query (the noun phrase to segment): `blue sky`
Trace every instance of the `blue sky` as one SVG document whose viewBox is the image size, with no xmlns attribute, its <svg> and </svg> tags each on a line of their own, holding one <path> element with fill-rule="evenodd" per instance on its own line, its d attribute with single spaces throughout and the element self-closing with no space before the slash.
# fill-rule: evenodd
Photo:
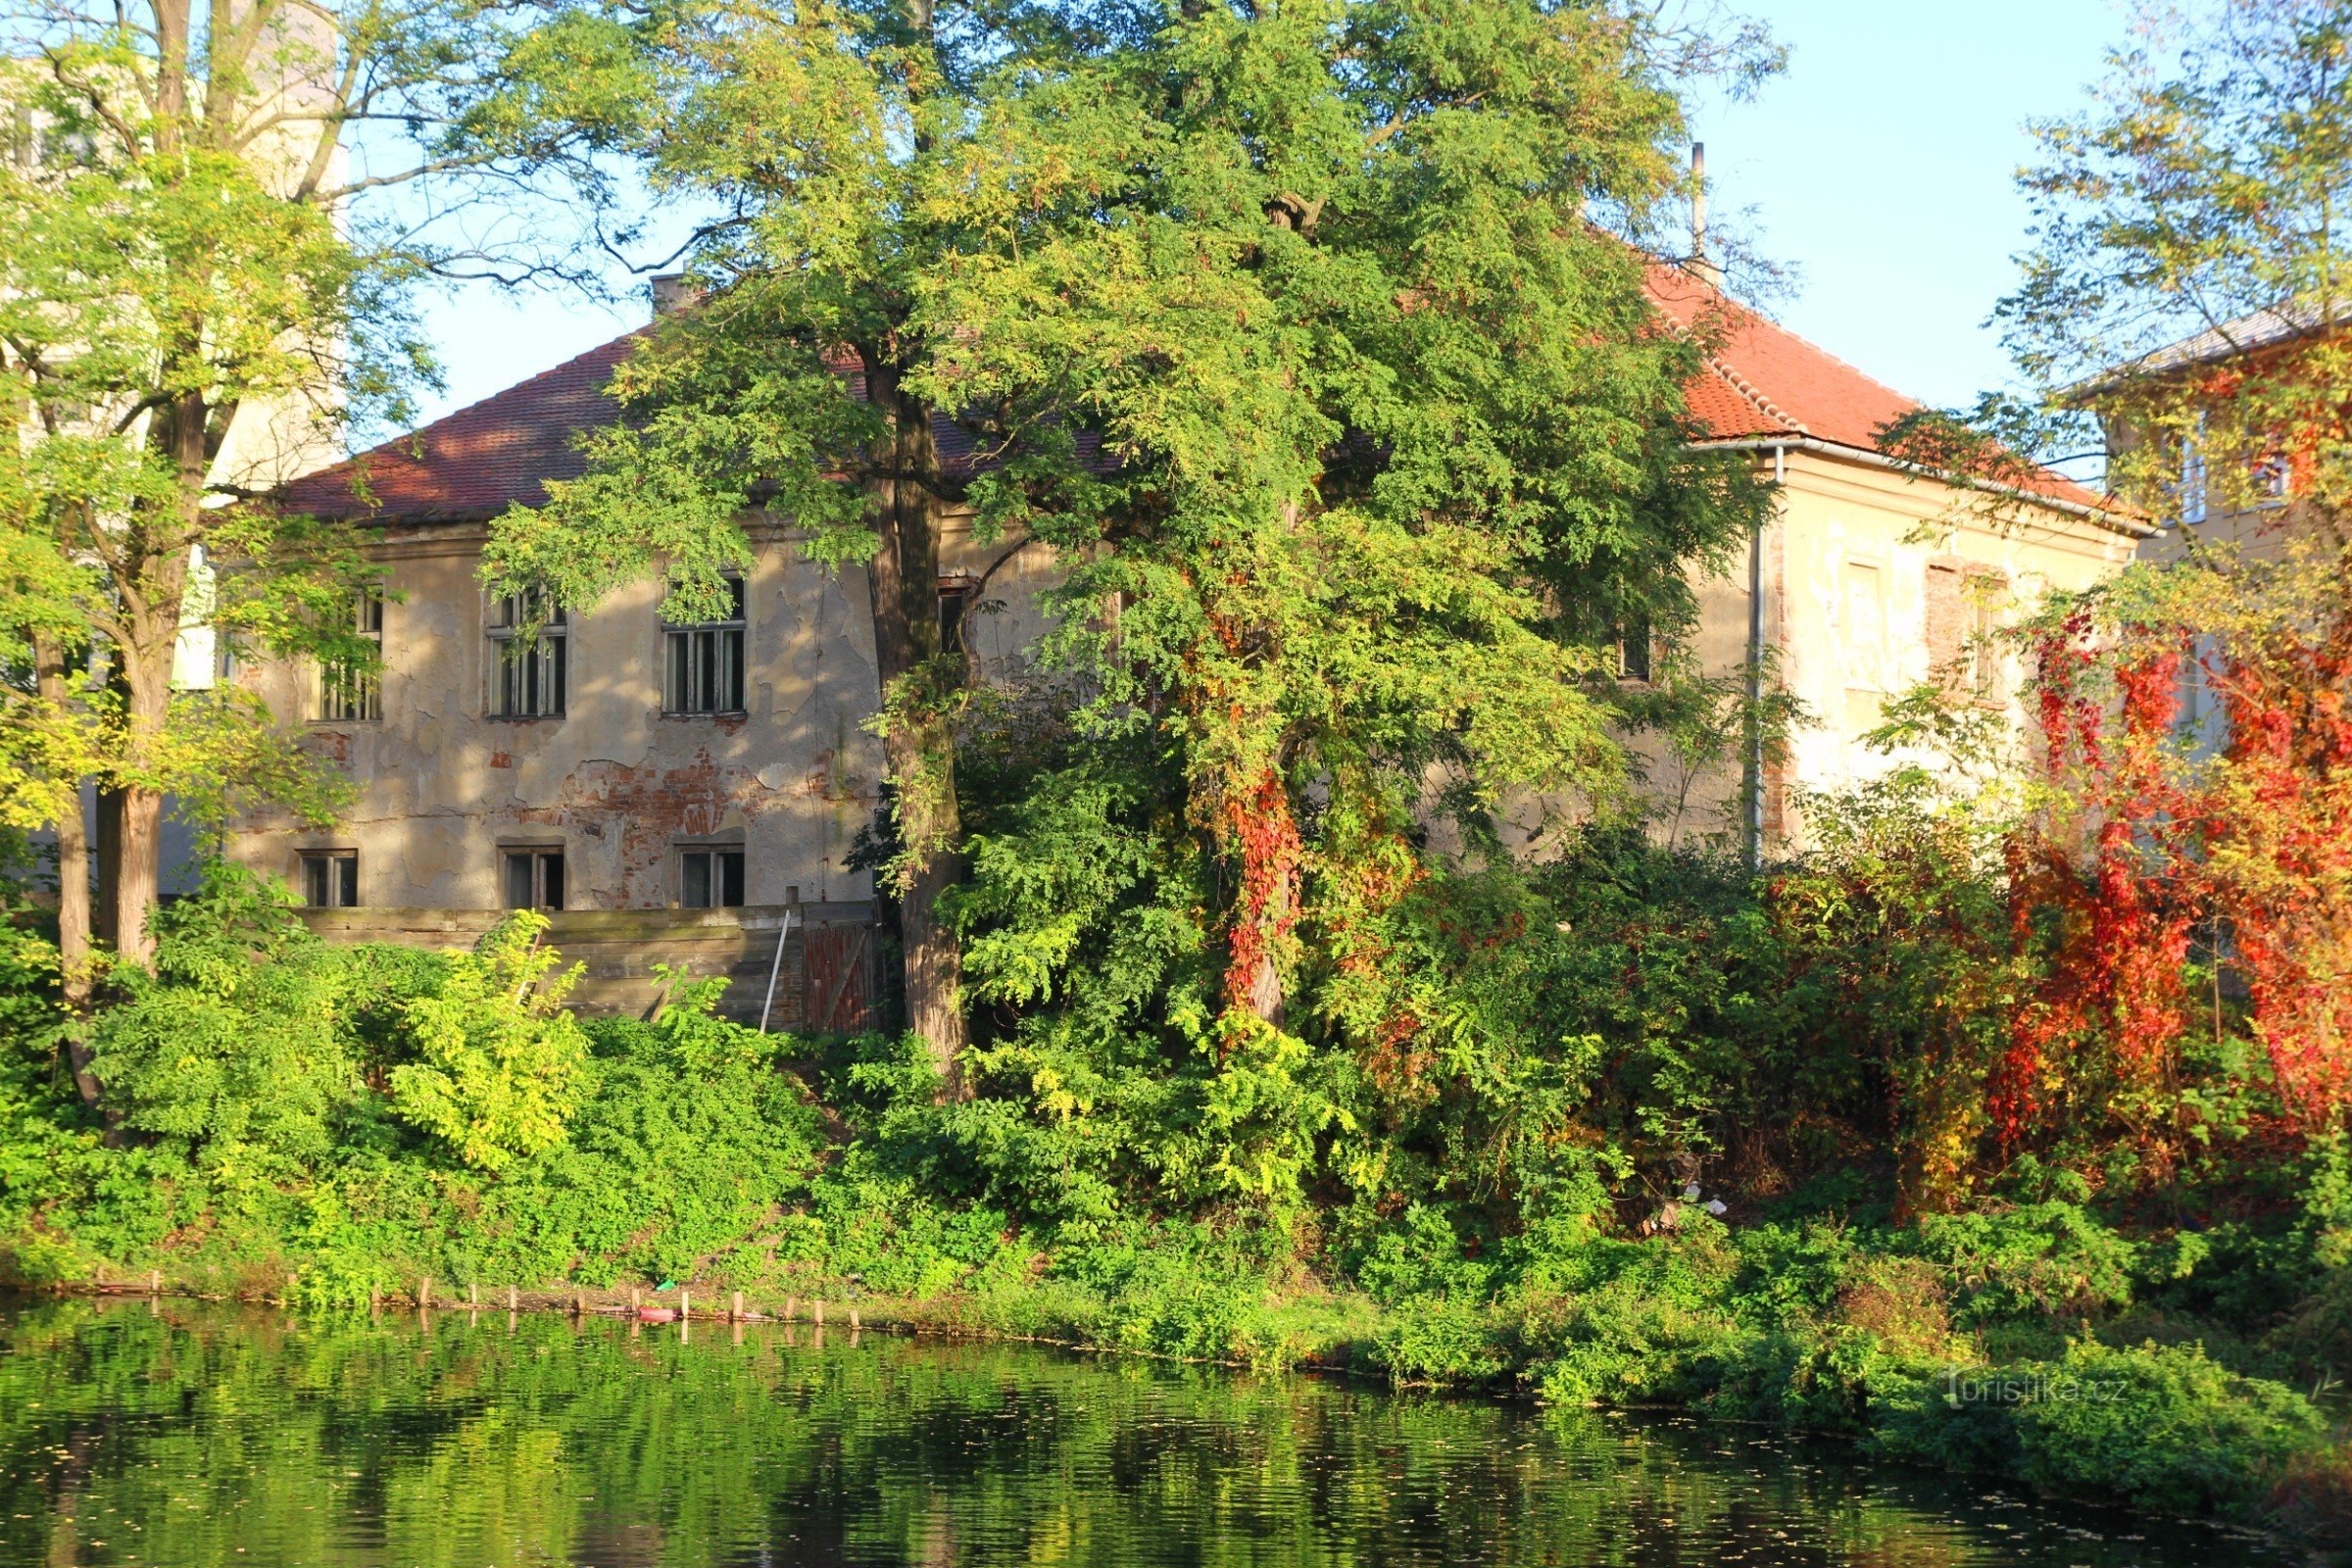
<svg viewBox="0 0 2352 1568">
<path fill-rule="evenodd" d="M 2075 111 L 2129 20 L 2111 0 L 1975 0 L 1965 7 L 1909 0 L 1745 0 L 1791 49 L 1790 69 L 1751 103 L 1702 102 L 1693 128 L 1706 143 L 1715 221 L 1737 223 L 1760 252 L 1793 272 L 1794 291 L 1766 305 L 1785 323 L 1897 389 L 1932 403 L 1958 404 L 2008 378 L 2008 364 L 1984 318 L 2011 284 L 2028 216 L 2012 175 L 2033 154 L 2026 120 Z M 566 296 L 472 290 L 433 303 L 426 323 L 446 368 L 448 390 L 427 405 L 428 417 L 488 395 L 638 324 L 645 308 L 597 309 Z"/>
</svg>

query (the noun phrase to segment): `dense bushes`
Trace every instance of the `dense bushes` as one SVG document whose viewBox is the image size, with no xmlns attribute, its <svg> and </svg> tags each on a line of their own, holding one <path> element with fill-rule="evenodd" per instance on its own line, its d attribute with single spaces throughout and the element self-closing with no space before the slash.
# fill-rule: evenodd
<svg viewBox="0 0 2352 1568">
<path fill-rule="evenodd" d="M 562 963 L 518 918 L 468 955 L 323 945 L 259 886 L 223 875 L 166 913 L 155 971 L 121 974 L 114 1003 L 75 1024 L 45 1003 L 44 945 L 19 926 L 0 945 L 0 1242 L 9 1273 L 35 1282 L 148 1266 L 218 1285 L 283 1282 L 312 1303 L 353 1302 L 412 1281 L 702 1285 L 883 1299 L 938 1321 L 1157 1353 L 1278 1365 L 1337 1359 L 1402 1383 L 1523 1388 L 1557 1402 L 1680 1403 L 1739 1418 L 1852 1435 L 1886 1453 L 2165 1508 L 2244 1511 L 2291 1473 L 2300 1496 L 2324 1491 L 2332 1375 L 2352 1361 L 2352 1164 L 2341 1137 L 2282 1139 L 2265 1131 L 2260 1054 L 2218 1050 L 2182 1077 L 2218 1131 L 2158 1182 L 2113 1144 L 2056 1141 L 1995 1172 L 1951 1157 L 1937 1073 L 1985 1057 L 1966 1009 L 2006 982 L 1960 824 L 1906 825 L 1898 791 L 1849 807 L 1815 860 L 1763 877 L 1595 832 L 1555 865 L 1423 878 L 1379 921 L 1380 975 L 1331 976 L 1322 1008 L 1287 1031 L 1220 1035 L 1184 1007 L 1203 943 L 1180 895 L 1188 867 L 1118 856 L 1120 791 L 1073 794 L 1064 844 L 996 838 L 962 916 L 1022 948 L 1026 991 L 995 990 L 970 1065 L 976 1098 L 947 1102 L 920 1044 L 876 1037 L 815 1044 L 755 1034 L 714 1015 L 714 986 L 680 979 L 656 1019 L 576 1018 L 561 1006 Z M 121 1123 L 113 1142 L 74 1098 L 58 1053 L 68 1027 L 87 1029 Z M 1016 932 L 1023 876 L 1081 916 L 1049 943 Z M 1088 858 L 1102 896 L 1066 897 L 1040 856 Z M 1415 1021 L 1358 1034 L 1382 995 Z M 2098 1400 L 2049 1396 L 2068 1380 L 2119 1391 Z"/>
</svg>

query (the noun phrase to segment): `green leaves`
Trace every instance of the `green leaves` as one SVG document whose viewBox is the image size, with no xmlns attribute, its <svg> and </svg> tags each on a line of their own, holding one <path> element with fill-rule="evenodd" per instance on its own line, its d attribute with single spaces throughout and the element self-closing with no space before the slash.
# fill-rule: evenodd
<svg viewBox="0 0 2352 1568">
<path fill-rule="evenodd" d="M 456 956 L 437 994 L 415 998 L 401 1013 L 421 1060 L 400 1064 L 390 1074 L 392 1110 L 403 1119 L 439 1138 L 465 1162 L 493 1173 L 563 1141 L 571 1114 L 588 1090 L 588 1040 L 563 1003 L 580 971 L 554 974 L 561 956 L 538 946 L 548 921 L 534 911 L 517 911 L 487 933 L 470 956 Z"/>
</svg>

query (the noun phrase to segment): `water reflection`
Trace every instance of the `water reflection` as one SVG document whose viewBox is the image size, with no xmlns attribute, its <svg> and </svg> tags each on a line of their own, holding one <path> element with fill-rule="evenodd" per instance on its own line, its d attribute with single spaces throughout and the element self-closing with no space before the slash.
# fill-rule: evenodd
<svg viewBox="0 0 2352 1568">
<path fill-rule="evenodd" d="M 537 1565 L 1259 1564 L 1964 1565 L 2231 1565 L 2292 1562 L 2288 1552 L 2231 1532 L 2043 1506 L 1977 1486 L 1860 1466 L 1840 1447 L 1689 1421 L 1541 1411 L 1481 1399 L 1403 1397 L 1326 1379 L 1265 1378 L 1028 1349 L 712 1324 L 694 1329 L 467 1311 L 302 1318 L 167 1302 L 62 1302 L 0 1313 L 0 1564 Z"/>
</svg>

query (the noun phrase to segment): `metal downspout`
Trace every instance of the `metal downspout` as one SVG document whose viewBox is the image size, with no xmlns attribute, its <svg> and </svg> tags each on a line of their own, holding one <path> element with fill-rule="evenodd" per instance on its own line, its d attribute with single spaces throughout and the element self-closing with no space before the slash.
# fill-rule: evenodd
<svg viewBox="0 0 2352 1568">
<path fill-rule="evenodd" d="M 1759 517 L 1751 529 L 1749 559 L 1749 604 L 1747 649 L 1747 698 L 1749 705 L 1749 749 L 1746 760 L 1745 839 L 1746 860 L 1751 871 L 1761 869 L 1764 791 L 1764 736 L 1760 718 L 1763 685 L 1762 656 L 1764 649 L 1763 568 L 1764 517 Z M 1786 446 L 1774 445 L 1774 514 L 1780 506 L 1778 496 L 1786 476 Z"/>
</svg>

